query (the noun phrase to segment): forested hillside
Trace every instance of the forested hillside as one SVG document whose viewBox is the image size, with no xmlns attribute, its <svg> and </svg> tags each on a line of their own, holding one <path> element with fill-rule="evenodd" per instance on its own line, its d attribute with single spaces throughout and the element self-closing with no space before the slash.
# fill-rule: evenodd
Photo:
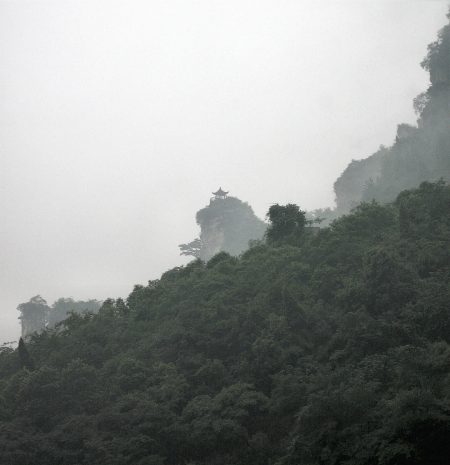
<svg viewBox="0 0 450 465">
<path fill-rule="evenodd" d="M 450 451 L 450 187 L 441 182 L 422 184 L 418 190 L 403 191 L 391 205 L 367 203 L 318 232 L 307 228 L 303 212 L 294 205 L 271 207 L 266 242 L 255 246 L 237 258 L 221 252 L 206 263 L 199 261 L 166 272 L 160 279 L 135 288 L 126 300 L 106 300 L 98 314 L 71 315 L 63 327 L 34 336 L 17 350 L 3 349 L 0 353 L 0 463 L 7 465 L 176 465 L 180 464 L 292 465 L 297 464 L 338 465 L 447 465 Z"/>
<path fill-rule="evenodd" d="M 415 99 L 414 107 L 418 117 L 417 127 L 404 124 L 399 125 L 395 142 L 390 148 L 381 147 L 379 151 L 367 158 L 360 160 L 353 160 L 334 184 L 337 207 L 334 216 L 347 212 L 362 201 L 376 200 L 382 202 L 391 202 L 402 190 L 418 187 L 422 181 L 435 181 L 441 178 L 450 182 L 450 24 L 440 30 L 437 41 L 429 46 L 428 53 L 422 64 L 423 68 L 430 73 L 430 88 Z"/>
</svg>

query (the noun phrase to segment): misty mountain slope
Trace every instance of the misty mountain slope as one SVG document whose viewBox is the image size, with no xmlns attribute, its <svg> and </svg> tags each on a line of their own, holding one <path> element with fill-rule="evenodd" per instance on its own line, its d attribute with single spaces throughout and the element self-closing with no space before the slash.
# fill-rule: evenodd
<svg viewBox="0 0 450 465">
<path fill-rule="evenodd" d="M 338 213 L 345 213 L 362 201 L 374 199 L 383 202 L 392 202 L 401 190 L 417 187 L 422 181 L 450 180 L 450 23 L 439 32 L 438 40 L 429 46 L 427 57 L 423 60 L 422 65 L 430 74 L 431 85 L 427 91 L 417 97 L 414 102 L 415 109 L 419 117 L 417 127 L 404 124 L 399 125 L 395 143 L 389 148 L 382 147 L 377 153 L 365 159 L 352 162 L 334 184 Z"/>
<path fill-rule="evenodd" d="M 17 309 L 20 313 L 19 318 L 21 322 L 21 334 L 24 339 L 32 334 L 42 332 L 47 328 L 55 328 L 61 322 L 68 318 L 71 312 L 82 314 L 85 313 L 97 313 L 101 306 L 101 302 L 94 299 L 86 301 L 76 301 L 72 298 L 66 298 L 62 297 L 55 301 L 50 308 L 47 304 L 46 300 L 39 295 L 33 297 L 27 302 L 19 304 Z"/>
<path fill-rule="evenodd" d="M 389 148 L 381 147 L 378 152 L 363 160 L 352 160 L 340 177 L 334 182 L 334 191 L 336 195 L 336 210 L 339 212 L 348 212 L 359 204 L 362 199 L 362 194 L 371 182 L 369 181 L 380 177 L 384 160 L 389 154 Z"/>
<path fill-rule="evenodd" d="M 200 237 L 189 243 L 180 245 L 180 250 L 183 255 L 189 255 L 204 260 L 208 260 L 216 254 L 222 251 L 229 253 L 232 255 L 238 255 L 249 247 L 249 241 L 262 239 L 267 225 L 256 216 L 250 206 L 246 203 L 235 197 L 230 197 L 226 196 L 221 197 L 217 196 L 211 199 L 209 205 L 198 211 L 196 215 L 196 220 L 201 229 Z"/>
<path fill-rule="evenodd" d="M 402 192 L 393 205 L 364 204 L 314 235 L 305 225 L 303 212 L 293 206 L 271 208 L 268 241 L 255 246 L 238 258 L 222 252 L 205 264 L 199 260 L 169 271 L 146 286 L 137 286 L 126 300 L 106 301 L 97 315 L 71 315 L 62 331 L 45 331 L 17 350 L 0 350 L 0 465 L 65 464 L 107 465 L 256 464 L 379 465 L 384 464 L 447 465 L 450 454 L 450 285 L 450 187 L 442 183 L 424 183 L 420 189 Z"/>
</svg>

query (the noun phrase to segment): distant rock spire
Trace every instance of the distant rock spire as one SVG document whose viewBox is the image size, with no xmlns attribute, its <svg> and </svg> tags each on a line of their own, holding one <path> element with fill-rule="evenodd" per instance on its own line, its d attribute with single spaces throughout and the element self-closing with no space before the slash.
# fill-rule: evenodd
<svg viewBox="0 0 450 465">
<path fill-rule="evenodd" d="M 228 192 L 220 188 L 214 193 L 214 197 L 208 205 L 196 213 L 196 221 L 200 228 L 200 236 L 188 243 L 179 245 L 181 254 L 207 261 L 219 252 L 226 252 L 232 255 L 236 256 L 249 248 L 249 241 L 259 240 L 263 238 L 267 225 L 255 215 L 250 205 L 233 196 L 227 197 Z"/>
</svg>

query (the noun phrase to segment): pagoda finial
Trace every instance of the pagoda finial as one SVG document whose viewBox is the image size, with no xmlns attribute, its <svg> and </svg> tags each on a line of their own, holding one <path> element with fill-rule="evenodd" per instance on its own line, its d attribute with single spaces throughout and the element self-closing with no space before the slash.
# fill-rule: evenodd
<svg viewBox="0 0 450 465">
<path fill-rule="evenodd" d="M 215 192 L 213 192 L 213 194 L 215 197 L 215 199 L 225 199 L 227 197 L 228 191 L 223 191 L 221 187 Z"/>
</svg>

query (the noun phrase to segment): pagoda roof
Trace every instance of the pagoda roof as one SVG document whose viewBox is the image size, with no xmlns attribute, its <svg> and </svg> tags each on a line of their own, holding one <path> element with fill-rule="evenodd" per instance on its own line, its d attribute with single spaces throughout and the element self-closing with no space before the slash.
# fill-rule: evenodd
<svg viewBox="0 0 450 465">
<path fill-rule="evenodd" d="M 220 187 L 218 191 L 214 192 L 213 191 L 213 195 L 219 196 L 223 196 L 227 195 L 229 191 L 223 191 L 221 187 Z"/>
</svg>

